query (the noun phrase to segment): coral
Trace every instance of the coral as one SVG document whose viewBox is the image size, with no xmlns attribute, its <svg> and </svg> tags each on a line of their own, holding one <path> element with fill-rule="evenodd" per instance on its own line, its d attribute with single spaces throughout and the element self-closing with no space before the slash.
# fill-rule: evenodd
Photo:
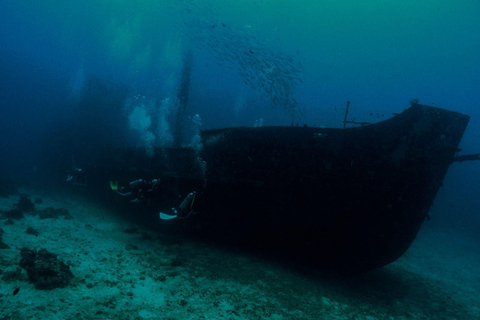
<svg viewBox="0 0 480 320">
<path fill-rule="evenodd" d="M 30 282 L 34 284 L 35 288 L 45 290 L 64 287 L 68 285 L 74 276 L 67 265 L 63 262 L 57 259 L 57 255 L 50 252 L 45 249 L 42 249 L 37 252 L 24 247 L 21 251 L 22 258 L 19 265 L 26 270 Z"/>
<path fill-rule="evenodd" d="M 39 235 L 39 231 L 31 227 L 28 227 L 28 229 L 26 231 L 27 234 L 29 234 L 37 236 Z"/>
<path fill-rule="evenodd" d="M 9 249 L 10 247 L 2 241 L 2 237 L 3 237 L 4 230 L 0 228 L 0 249 Z"/>
<path fill-rule="evenodd" d="M 35 207 L 34 203 L 27 197 L 28 196 L 22 195 L 19 201 L 16 205 L 17 209 L 22 212 L 31 212 L 35 211 Z"/>
<path fill-rule="evenodd" d="M 19 220 L 24 218 L 23 212 L 21 210 L 17 209 L 11 209 L 13 210 L 5 211 L 2 214 L 2 216 L 3 218 Z"/>
</svg>

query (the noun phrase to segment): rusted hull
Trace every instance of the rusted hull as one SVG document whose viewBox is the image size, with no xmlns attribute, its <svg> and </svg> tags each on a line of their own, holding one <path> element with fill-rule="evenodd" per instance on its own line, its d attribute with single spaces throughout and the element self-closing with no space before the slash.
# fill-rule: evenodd
<svg viewBox="0 0 480 320">
<path fill-rule="evenodd" d="M 292 127 L 236 128 L 203 132 L 204 148 L 201 157 L 208 163 L 205 214 L 201 218 L 206 232 L 234 241 L 256 243 L 276 251 L 324 265 L 347 270 L 366 270 L 385 265 L 399 258 L 408 248 L 418 233 L 453 158 L 468 121 L 468 116 L 445 110 L 416 104 L 396 117 L 377 124 L 356 128 L 344 129 L 299 128 Z"/>
</svg>

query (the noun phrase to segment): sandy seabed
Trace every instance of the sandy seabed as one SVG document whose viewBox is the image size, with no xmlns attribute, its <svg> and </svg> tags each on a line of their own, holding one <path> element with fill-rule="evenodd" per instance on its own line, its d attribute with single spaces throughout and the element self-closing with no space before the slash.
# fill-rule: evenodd
<svg viewBox="0 0 480 320">
<path fill-rule="evenodd" d="M 0 275 L 19 269 L 20 251 L 24 246 L 36 250 L 45 248 L 69 265 L 74 277 L 68 287 L 49 290 L 38 290 L 30 283 L 24 269 L 20 280 L 0 280 L 0 319 L 273 319 L 475 319 L 480 319 L 480 251 L 477 240 L 463 235 L 423 229 L 409 251 L 398 261 L 384 268 L 360 275 L 340 278 L 313 272 L 303 272 L 261 257 L 158 233 L 134 225 L 127 219 L 86 200 L 58 195 L 43 195 L 27 192 L 32 200 L 39 196 L 43 203 L 35 205 L 38 210 L 50 207 L 67 209 L 74 219 L 40 219 L 38 215 L 26 214 L 24 219 L 14 220 L 14 224 L 5 224 L 6 219 L 0 219 L 0 227 L 4 230 L 3 241 L 9 248 L 0 250 Z M 0 211 L 10 210 L 19 199 L 19 195 L 0 199 Z M 29 226 L 39 231 L 38 235 L 25 233 Z M 19 287 L 18 294 L 12 294 Z"/>
</svg>

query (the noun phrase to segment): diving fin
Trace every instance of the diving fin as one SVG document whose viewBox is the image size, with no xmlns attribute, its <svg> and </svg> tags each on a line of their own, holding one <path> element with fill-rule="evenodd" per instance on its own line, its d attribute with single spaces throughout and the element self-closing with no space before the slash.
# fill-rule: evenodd
<svg viewBox="0 0 480 320">
<path fill-rule="evenodd" d="M 169 220 L 177 218 L 177 215 L 171 215 L 160 212 L 159 217 L 160 215 L 160 219 L 165 220 Z"/>
<path fill-rule="evenodd" d="M 118 190 L 118 181 L 110 181 L 110 184 L 111 190 L 116 191 Z"/>
<path fill-rule="evenodd" d="M 131 196 L 132 194 L 132 192 L 120 193 L 122 192 L 116 191 L 119 195 L 124 196 Z"/>
<path fill-rule="evenodd" d="M 185 219 L 189 217 L 192 213 L 197 213 L 193 210 L 192 210 L 185 216 L 178 216 L 177 214 L 177 210 L 173 209 L 174 213 L 175 214 L 167 214 L 160 212 L 159 217 L 160 215 L 160 219 L 164 220 L 181 219 Z"/>
</svg>

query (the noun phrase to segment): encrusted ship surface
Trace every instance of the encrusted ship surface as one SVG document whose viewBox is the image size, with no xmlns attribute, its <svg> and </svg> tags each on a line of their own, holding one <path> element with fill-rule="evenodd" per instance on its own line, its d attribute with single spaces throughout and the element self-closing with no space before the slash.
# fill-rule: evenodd
<svg viewBox="0 0 480 320">
<path fill-rule="evenodd" d="M 199 153 L 190 148 L 174 149 L 157 149 L 154 157 L 145 157 L 141 151 L 130 150 L 98 163 L 96 176 L 105 187 L 109 180 L 116 179 L 124 183 L 139 178 L 161 178 L 165 188 L 163 200 L 168 207 L 192 190 L 204 192 L 200 212 L 186 219 L 161 222 L 171 228 L 213 240 L 223 244 L 260 247 L 265 252 L 338 270 L 351 271 L 363 271 L 383 266 L 396 260 L 410 247 L 426 217 L 444 177 L 455 156 L 460 141 L 469 120 L 467 115 L 414 103 L 410 108 L 388 120 L 366 126 L 342 129 L 303 127 L 242 127 L 204 131 L 201 136 L 203 148 Z"/>
</svg>

